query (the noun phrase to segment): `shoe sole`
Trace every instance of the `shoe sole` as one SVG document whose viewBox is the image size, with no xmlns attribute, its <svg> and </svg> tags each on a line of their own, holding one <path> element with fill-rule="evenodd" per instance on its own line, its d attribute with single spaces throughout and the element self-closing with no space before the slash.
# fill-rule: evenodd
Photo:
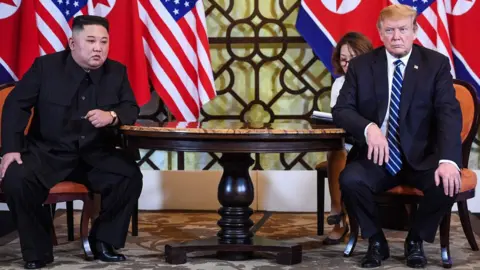
<svg viewBox="0 0 480 270">
<path fill-rule="evenodd" d="M 407 257 L 408 258 L 407 252 L 404 252 L 404 256 L 406 261 L 406 265 L 411 268 L 419 269 L 424 268 L 428 265 L 427 264 L 426 262 L 425 265 L 419 265 L 415 264 L 415 265 L 408 263 Z"/>
<path fill-rule="evenodd" d="M 373 265 L 361 266 L 361 268 L 374 268 L 379 267 L 381 266 L 381 262 L 379 265 Z M 390 256 L 389 252 L 388 254 L 387 254 L 382 258 L 382 262 L 383 261 L 387 260 Z"/>
<path fill-rule="evenodd" d="M 126 261 L 126 259 L 122 260 L 104 260 L 96 256 L 94 256 L 94 260 L 99 260 L 105 262 L 121 262 Z"/>
<path fill-rule="evenodd" d="M 406 264 L 407 266 L 411 268 L 420 269 L 424 268 L 426 267 L 426 263 L 425 265 L 414 265 L 407 263 Z"/>
</svg>

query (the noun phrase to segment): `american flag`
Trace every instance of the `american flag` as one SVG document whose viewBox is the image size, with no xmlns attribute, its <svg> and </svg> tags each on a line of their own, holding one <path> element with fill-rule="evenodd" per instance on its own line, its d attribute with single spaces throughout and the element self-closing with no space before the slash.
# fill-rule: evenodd
<svg viewBox="0 0 480 270">
<path fill-rule="evenodd" d="M 216 96 L 209 52 L 209 48 L 203 2 L 196 0 L 138 0 L 139 15 L 144 25 L 143 38 L 144 51 L 149 64 L 149 76 L 155 89 L 178 121 L 197 121 L 200 113 L 200 107 Z"/>
<path fill-rule="evenodd" d="M 87 4 L 88 0 L 38 0 L 35 5 L 37 27 L 39 31 L 39 40 L 40 54 L 42 55 L 64 50 L 71 35 L 71 25 L 74 17 L 83 14 L 87 14 Z"/>
<path fill-rule="evenodd" d="M 446 9 L 444 0 L 391 0 L 392 3 L 398 3 L 408 5 L 414 7 L 417 11 L 418 16 L 417 19 L 418 26 L 417 37 L 418 42 L 425 47 L 436 50 L 449 58 L 451 67 L 451 73 L 455 78 L 455 72 L 453 63 L 452 48 L 449 31 Z"/>
<path fill-rule="evenodd" d="M 178 121 L 198 121 L 201 107 L 216 96 L 209 52 L 209 47 L 203 2 L 196 0 L 138 0 L 138 13 L 136 19 L 140 18 L 144 27 L 142 36 L 135 37 L 142 39 L 144 52 L 149 65 L 149 77 L 154 88 Z M 119 4 L 117 0 L 38 0 L 35 4 L 36 19 L 39 32 L 39 48 L 42 55 L 64 50 L 71 35 L 71 26 L 74 17 L 83 14 L 97 14 L 103 16 L 102 8 L 110 9 Z"/>
</svg>

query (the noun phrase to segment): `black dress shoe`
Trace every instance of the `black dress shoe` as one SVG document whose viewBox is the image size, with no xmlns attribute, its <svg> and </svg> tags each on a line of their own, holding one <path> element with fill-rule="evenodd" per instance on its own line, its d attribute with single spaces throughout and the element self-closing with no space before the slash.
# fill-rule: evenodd
<svg viewBox="0 0 480 270">
<path fill-rule="evenodd" d="M 424 254 L 423 246 L 423 242 L 421 240 L 417 241 L 407 239 L 404 245 L 406 264 L 408 267 L 415 268 L 424 268 L 427 264 L 427 260 Z"/>
<path fill-rule="evenodd" d="M 364 268 L 372 268 L 381 266 L 381 264 L 382 260 L 386 260 L 390 255 L 388 244 L 386 240 L 382 241 L 374 240 L 369 240 L 369 244 L 367 252 L 365 256 L 361 261 L 361 267 Z"/>
<path fill-rule="evenodd" d="M 48 264 L 52 263 L 53 261 L 53 257 L 52 257 L 45 260 L 39 260 L 31 261 L 27 261 L 24 266 L 25 269 L 39 269 L 44 267 Z"/>
<path fill-rule="evenodd" d="M 92 247 L 92 251 L 94 255 L 94 259 L 98 259 L 105 262 L 118 262 L 125 261 L 126 257 L 122 254 L 117 253 L 115 249 L 112 245 L 105 243 L 101 241 L 94 241 L 90 240 L 90 243 L 94 243 L 90 246 Z"/>
</svg>

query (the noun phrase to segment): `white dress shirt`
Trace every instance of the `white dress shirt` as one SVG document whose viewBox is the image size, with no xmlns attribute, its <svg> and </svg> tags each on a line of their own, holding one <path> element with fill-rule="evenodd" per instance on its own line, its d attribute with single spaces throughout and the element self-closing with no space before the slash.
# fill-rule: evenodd
<svg viewBox="0 0 480 270">
<path fill-rule="evenodd" d="M 336 79 L 332 85 L 331 90 L 331 97 L 330 106 L 332 109 L 335 105 L 339 95 L 341 88 L 342 88 L 345 81 L 345 76 L 341 76 Z M 348 153 L 353 146 L 354 145 L 348 144 L 350 143 L 345 143 L 345 148 Z"/>
<path fill-rule="evenodd" d="M 345 81 L 345 76 L 341 76 L 336 79 L 332 85 L 331 90 L 331 97 L 330 106 L 332 109 L 335 105 L 339 95 L 341 89 Z"/>
<path fill-rule="evenodd" d="M 408 63 L 412 50 L 408 54 L 403 57 L 399 59 L 390 54 L 387 50 L 386 53 L 387 60 L 388 78 L 388 88 L 389 92 L 388 97 L 388 104 L 385 117 L 383 122 L 380 128 L 384 136 L 386 136 L 387 132 L 389 116 L 389 112 L 391 99 L 392 85 L 393 81 L 393 77 L 395 70 L 395 66 L 394 61 L 400 60 L 404 63 L 400 67 L 400 71 L 403 79 L 405 74 L 405 69 Z M 459 170 L 458 165 L 454 162 L 450 160 L 440 160 L 439 163 L 447 162 L 453 164 Z M 368 127 L 374 123 L 372 122 L 366 126 L 364 132 L 365 138 L 367 141 L 367 131 Z"/>
</svg>

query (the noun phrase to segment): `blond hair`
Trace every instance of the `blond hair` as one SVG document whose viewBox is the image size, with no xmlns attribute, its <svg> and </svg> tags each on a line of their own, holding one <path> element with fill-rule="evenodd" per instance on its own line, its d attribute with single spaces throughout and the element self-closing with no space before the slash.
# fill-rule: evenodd
<svg viewBox="0 0 480 270">
<path fill-rule="evenodd" d="M 412 7 L 408 5 L 400 4 L 392 4 L 392 5 L 385 7 L 380 13 L 379 17 L 377 21 L 377 28 L 380 29 L 381 27 L 382 22 L 386 19 L 398 20 L 407 18 L 409 17 L 413 19 L 413 24 L 416 29 L 417 25 L 417 11 Z"/>
</svg>

